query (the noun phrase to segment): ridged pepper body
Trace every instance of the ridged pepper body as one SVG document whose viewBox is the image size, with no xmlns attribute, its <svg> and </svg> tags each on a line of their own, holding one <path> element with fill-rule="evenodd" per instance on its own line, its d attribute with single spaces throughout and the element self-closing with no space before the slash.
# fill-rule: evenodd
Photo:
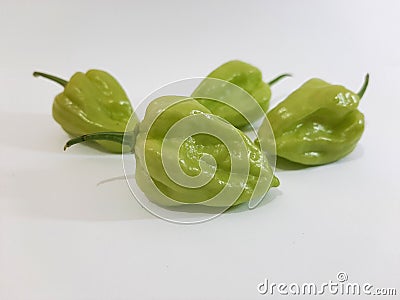
<svg viewBox="0 0 400 300">
<path fill-rule="evenodd" d="M 53 118 L 57 121 L 66 132 L 73 136 L 77 136 L 99 132 L 124 131 L 128 121 L 133 112 L 130 102 L 124 90 L 114 77 L 105 71 L 97 70 L 90 70 L 86 73 L 78 72 L 74 74 L 68 82 L 57 78 L 56 81 L 64 86 L 64 90 L 54 98 L 52 110 Z M 112 152 L 120 153 L 122 149 L 120 144 L 110 141 L 105 141 L 101 140 L 95 142 L 102 146 L 105 150 Z M 41 73 L 35 72 L 35 76 L 42 76 L 54 80 L 54 76 Z"/>
<path fill-rule="evenodd" d="M 245 104 L 246 115 L 251 119 L 247 120 L 242 114 L 244 112 L 235 110 L 238 105 L 234 104 L 242 99 L 233 99 L 232 90 L 225 85 L 216 82 L 204 80 L 193 93 L 192 96 L 211 111 L 215 115 L 220 116 L 238 128 L 242 128 L 264 116 L 263 112 L 268 111 L 271 94 L 270 84 L 263 81 L 262 74 L 260 70 L 254 66 L 239 60 L 232 60 L 222 65 L 210 73 L 206 78 L 213 78 L 223 80 L 235 85 L 241 88 L 253 97 L 257 103 L 259 107 L 250 104 L 247 108 Z M 228 102 L 231 101 L 232 107 L 224 103 L 203 98 L 205 95 L 215 99 L 222 99 Z M 290 74 L 284 74 L 270 82 L 273 83 Z M 248 101 L 246 98 L 242 101 Z"/>
<path fill-rule="evenodd" d="M 332 85 L 320 79 L 315 78 L 306 82 L 270 111 L 266 114 L 275 134 L 277 155 L 291 161 L 306 165 L 319 165 L 333 162 L 349 154 L 356 146 L 364 130 L 364 116 L 357 108 L 368 83 L 368 74 L 362 92 L 358 94 L 351 91 L 341 85 Z"/>
<path fill-rule="evenodd" d="M 260 184 L 262 192 L 266 193 L 270 187 L 279 185 L 278 179 L 272 174 L 272 170 L 265 159 L 264 155 L 246 135 L 224 120 L 212 114 L 211 111 L 197 101 L 191 98 L 175 96 L 165 96 L 157 99 L 149 104 L 144 119 L 140 124 L 135 146 L 136 164 L 136 180 L 139 186 L 149 199 L 160 204 L 170 206 L 172 202 L 164 202 L 155 190 L 155 186 L 166 196 L 176 201 L 175 205 L 186 203 L 197 203 L 205 201 L 213 197 L 225 188 L 241 190 L 234 204 L 235 205 L 246 202 L 255 197 L 261 196 L 258 192 L 254 193 L 256 183 Z M 204 185 L 200 187 L 187 187 L 172 181 L 164 167 L 167 162 L 163 161 L 162 152 L 167 153 L 166 160 L 177 160 L 181 169 L 189 176 L 197 176 L 203 172 L 215 172 L 213 177 Z M 170 138 L 167 133 L 175 124 L 195 114 L 197 119 L 196 123 L 185 125 L 187 129 L 198 133 L 184 139 L 182 144 L 179 140 L 180 137 Z M 232 168 L 231 159 L 234 155 L 236 159 L 249 159 L 248 178 L 245 169 L 240 169 L 237 173 L 241 179 L 228 183 Z M 240 138 L 233 142 L 235 146 L 229 150 L 220 139 L 207 133 L 210 132 L 210 121 L 214 133 L 221 134 L 235 134 Z M 209 165 L 206 160 L 201 160 L 204 155 L 212 156 L 216 163 L 216 169 Z M 244 143 L 246 152 L 240 152 L 240 143 Z M 209 206 L 224 206 L 224 203 L 214 203 Z M 182 101 L 175 103 L 181 97 Z"/>
</svg>

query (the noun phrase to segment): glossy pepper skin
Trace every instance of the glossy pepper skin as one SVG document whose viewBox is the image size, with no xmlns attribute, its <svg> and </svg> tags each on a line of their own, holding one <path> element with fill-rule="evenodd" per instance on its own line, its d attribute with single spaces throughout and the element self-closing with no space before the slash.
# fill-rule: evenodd
<svg viewBox="0 0 400 300">
<path fill-rule="evenodd" d="M 199 102 L 210 110 L 214 114 L 223 118 L 238 128 L 243 128 L 256 121 L 265 115 L 262 113 L 268 111 L 271 94 L 270 86 L 285 77 L 290 76 L 290 74 L 283 74 L 279 76 L 267 83 L 263 81 L 261 71 L 254 66 L 239 60 L 232 60 L 222 65 L 210 73 L 207 77 L 223 80 L 231 83 L 241 88 L 251 95 L 257 102 L 261 109 L 256 109 L 252 108 L 248 115 L 252 118 L 247 121 L 240 112 L 223 103 L 210 100 L 199 97 L 196 95 L 209 95 L 213 98 L 229 100 L 232 96 L 229 89 L 226 86 L 211 82 L 205 81 L 193 92 L 192 97 L 196 98 Z"/>
<path fill-rule="evenodd" d="M 158 189 L 165 195 L 180 203 L 196 203 L 204 201 L 219 193 L 227 184 L 231 171 L 230 155 L 226 146 L 217 138 L 207 134 L 196 134 L 187 139 L 182 143 L 178 155 L 180 166 L 184 172 L 190 176 L 196 176 L 201 172 L 200 159 L 205 154 L 211 155 L 217 161 L 217 169 L 213 177 L 206 185 L 196 188 L 188 188 L 177 184 L 170 179 L 164 169 L 161 154 L 161 146 L 166 147 L 165 151 L 171 151 L 169 158 L 174 156 L 173 151 L 165 145 L 167 131 L 175 124 L 186 117 L 196 114 L 201 121 L 193 125 L 195 130 L 209 131 L 208 125 L 201 120 L 211 119 L 214 125 L 213 127 L 222 134 L 227 131 L 233 131 L 239 134 L 246 147 L 246 151 L 250 161 L 248 181 L 239 181 L 231 183 L 244 186 L 243 191 L 233 205 L 235 205 L 249 201 L 253 197 L 261 196 L 252 194 L 258 180 L 264 187 L 263 194 L 271 187 L 279 186 L 279 180 L 272 174 L 272 170 L 264 158 L 263 154 L 246 135 L 224 120 L 212 114 L 211 111 L 194 99 L 188 98 L 169 107 L 171 102 L 177 101 L 178 96 L 165 96 L 152 101 L 148 106 L 145 117 L 140 124 L 135 146 L 136 164 L 136 182 L 149 199 L 162 205 L 171 205 L 171 203 L 163 203 L 154 191 L 149 180 L 154 182 Z M 160 115 L 152 122 L 156 113 L 161 113 Z M 265 176 L 260 178 L 261 168 Z M 209 206 L 219 206 L 214 203 Z M 144 172 L 147 166 L 148 173 Z M 235 151 L 231 155 L 236 155 Z"/>
<path fill-rule="evenodd" d="M 306 165 L 320 165 L 330 163 L 340 159 L 352 152 L 361 137 L 364 130 L 364 116 L 358 109 L 359 103 L 368 85 L 369 75 L 367 74 L 362 88 L 359 93 L 355 93 L 340 85 L 332 85 L 320 79 L 310 79 L 270 111 L 266 114 L 275 134 L 277 155 L 291 161 Z"/>
<path fill-rule="evenodd" d="M 114 77 L 105 71 L 97 70 L 90 70 L 85 73 L 79 72 L 75 73 L 68 82 L 57 77 L 39 72 L 35 72 L 33 76 L 41 76 L 57 82 L 64 87 L 63 91 L 55 97 L 52 109 L 53 118 L 59 123 L 66 132 L 73 136 L 78 136 L 97 132 L 124 131 L 127 123 L 133 112 L 130 102 L 124 90 Z M 97 142 L 104 150 L 115 153 L 120 153 L 122 149 L 120 143 L 116 143 L 112 141 L 98 140 Z"/>
</svg>

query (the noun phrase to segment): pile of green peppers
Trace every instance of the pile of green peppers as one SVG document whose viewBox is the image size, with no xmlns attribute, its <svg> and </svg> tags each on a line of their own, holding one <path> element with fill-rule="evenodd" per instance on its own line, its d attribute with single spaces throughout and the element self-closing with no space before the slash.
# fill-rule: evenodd
<svg viewBox="0 0 400 300">
<path fill-rule="evenodd" d="M 168 205 L 155 192 L 154 187 L 178 204 L 193 203 L 202 203 L 217 195 L 225 188 L 238 190 L 240 195 L 231 205 L 237 205 L 263 195 L 272 187 L 279 187 L 279 182 L 260 147 L 260 140 L 275 139 L 277 156 L 302 165 L 323 165 L 339 160 L 353 151 L 364 132 L 364 116 L 357 108 L 368 86 L 369 78 L 368 73 L 359 92 L 355 93 L 340 85 L 334 85 L 317 78 L 310 79 L 272 109 L 268 111 L 271 94 L 270 87 L 281 79 L 291 75 L 285 73 L 268 82 L 263 81 L 261 70 L 245 62 L 235 60 L 227 62 L 210 73 L 207 77 L 226 81 L 239 87 L 254 98 L 261 110 L 248 112 L 251 118 L 245 118 L 241 113 L 225 103 L 229 103 L 230 95 L 222 85 L 214 85 L 204 80 L 189 97 L 169 96 L 157 98 L 150 103 L 141 122 L 136 119 L 135 132 L 124 133 L 129 119 L 134 113 L 127 95 L 116 79 L 106 72 L 98 70 L 90 70 L 86 74 L 79 72 L 73 75 L 69 81 L 40 72 L 34 72 L 34 76 L 41 76 L 59 83 L 65 89 L 56 96 L 53 105 L 53 117 L 73 138 L 66 143 L 65 148 L 84 141 L 92 141 L 108 152 L 121 153 L 124 147 L 128 147 L 136 156 L 136 180 L 138 185 L 150 200 L 161 205 Z M 207 163 L 201 158 L 205 155 L 212 156 L 217 165 L 209 168 L 211 176 L 207 184 L 194 188 L 179 184 L 170 178 L 164 167 L 163 150 L 172 153 L 177 151 L 179 166 L 187 176 L 194 178 L 206 170 Z M 200 133 L 185 139 L 177 146 L 175 140 L 167 135 L 169 128 L 189 116 L 197 115 L 199 121 L 191 126 L 198 128 Z M 236 134 L 243 145 L 244 153 L 239 151 L 231 153 L 223 141 L 201 132 L 200 128 L 210 127 L 224 134 Z M 233 172 L 248 174 L 245 180 L 232 181 L 229 177 L 233 174 L 232 155 L 248 159 L 249 169 Z M 261 118 L 266 118 L 258 130 L 258 140 L 252 141 L 242 130 Z M 205 92 L 225 101 L 218 102 L 202 97 Z M 267 128 L 269 123 L 272 128 L 273 136 Z M 212 206 L 226 204 L 213 202 Z M 131 134 L 131 139 L 123 138 Z"/>
</svg>

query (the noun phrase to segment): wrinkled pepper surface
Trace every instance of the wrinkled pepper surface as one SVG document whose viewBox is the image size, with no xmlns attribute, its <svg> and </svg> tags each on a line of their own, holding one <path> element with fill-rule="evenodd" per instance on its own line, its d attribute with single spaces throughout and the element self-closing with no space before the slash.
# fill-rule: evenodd
<svg viewBox="0 0 400 300">
<path fill-rule="evenodd" d="M 58 83 L 64 87 L 63 91 L 55 97 L 52 109 L 53 118 L 59 123 L 66 132 L 73 136 L 78 136 L 97 132 L 124 131 L 128 121 L 133 112 L 131 104 L 124 90 L 114 77 L 105 71 L 97 70 L 89 70 L 87 73 L 77 72 L 68 81 L 54 76 L 39 72 L 34 72 L 33 76 L 39 76 L 47 78 Z M 111 152 L 120 153 L 122 149 L 120 143 L 107 140 L 99 140 L 95 141 L 106 150 Z"/>
<path fill-rule="evenodd" d="M 330 84 L 320 79 L 311 79 L 306 82 L 270 111 L 266 114 L 275 134 L 277 155 L 291 161 L 306 165 L 320 165 L 333 162 L 349 154 L 356 146 L 364 130 L 364 116 L 358 109 L 358 105 L 368 85 L 369 75 L 367 74 L 362 87 L 358 93 L 354 93 L 343 86 Z M 262 136 L 262 125 L 258 134 Z"/>
<path fill-rule="evenodd" d="M 243 128 L 264 116 L 263 112 L 268 111 L 271 94 L 270 86 L 285 77 L 290 76 L 290 74 L 283 74 L 279 76 L 267 83 L 263 81 L 262 74 L 260 70 L 254 66 L 239 60 L 232 60 L 222 65 L 210 73 L 207 77 L 223 80 L 231 83 L 243 89 L 253 97 L 261 108 L 255 108 L 251 104 L 247 115 L 251 118 L 248 120 L 238 111 L 224 103 L 202 98 L 205 95 L 209 95 L 210 98 L 219 99 L 223 99 L 231 102 L 232 106 L 236 108 L 235 101 L 240 101 L 240 99 L 232 99 L 232 95 L 231 91 L 226 85 L 222 85 L 217 82 L 207 81 L 202 82 L 197 89 L 193 92 L 192 97 L 196 98 L 199 102 L 209 109 L 212 113 L 223 118 L 238 128 Z"/>
<path fill-rule="evenodd" d="M 150 200 L 161 205 L 170 206 L 207 201 L 226 188 L 230 191 L 239 191 L 234 204 L 228 196 L 220 202 L 201 203 L 208 206 L 227 206 L 240 204 L 255 198 L 261 197 L 272 187 L 279 186 L 279 181 L 274 175 L 262 151 L 242 132 L 223 119 L 212 114 L 210 110 L 192 98 L 177 96 L 165 96 L 153 100 L 148 106 L 143 120 L 139 123 L 136 138 L 132 140 L 131 146 L 134 150 L 136 158 L 136 170 L 135 174 L 137 184 Z M 172 174 L 167 172 L 166 166 L 175 161 L 188 179 L 187 184 L 178 183 L 170 178 Z M 168 135 L 173 127 L 190 116 L 196 116 L 195 122 L 182 124 L 181 129 L 195 134 L 187 135 L 179 132 L 172 136 Z M 221 139 L 209 134 L 211 126 L 215 136 L 229 136 L 236 135 L 237 139 L 231 142 L 233 147 L 228 149 Z M 190 183 L 201 174 L 206 176 L 212 175 L 207 183 L 201 186 L 195 187 Z M 230 159 L 237 159 L 241 161 L 248 159 L 248 169 L 239 167 L 235 169 Z M 80 141 L 76 140 L 66 146 L 85 140 L 97 139 L 96 133 L 84 137 Z M 210 156 L 215 160 L 216 166 L 209 162 L 204 156 Z M 158 191 L 168 197 L 175 201 L 165 201 Z M 234 180 L 229 180 L 231 175 Z"/>
</svg>

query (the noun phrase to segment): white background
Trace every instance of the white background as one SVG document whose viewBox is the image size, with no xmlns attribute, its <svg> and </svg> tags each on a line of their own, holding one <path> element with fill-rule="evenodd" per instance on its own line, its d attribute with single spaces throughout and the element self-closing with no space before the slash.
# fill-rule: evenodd
<svg viewBox="0 0 400 300">
<path fill-rule="evenodd" d="M 95 299 L 121 300 L 130 299 L 259 299 L 270 297 L 258 295 L 257 285 L 266 278 L 274 282 L 324 282 L 335 279 L 338 271 L 348 272 L 350 282 L 368 282 L 379 288 L 395 287 L 400 294 L 399 118 L 400 106 L 400 1 L 392 1 L 232 1 L 2 1 L 0 13 L 0 129 L 0 300 Z M 277 170 L 282 185 L 270 193 L 271 201 L 251 211 L 245 209 L 225 214 L 210 222 L 187 226 L 168 223 L 149 214 L 133 198 L 124 179 L 120 156 L 107 154 L 82 145 L 63 152 L 62 147 L 68 137 L 50 115 L 53 97 L 62 89 L 48 81 L 31 77 L 34 70 L 45 71 L 68 79 L 74 72 L 97 68 L 109 71 L 121 82 L 135 106 L 150 92 L 169 82 L 193 76 L 206 76 L 212 69 L 231 59 L 240 59 L 260 67 L 267 81 L 279 73 L 291 72 L 295 77 L 282 81 L 273 88 L 272 106 L 310 77 L 317 77 L 358 90 L 367 71 L 371 76 L 370 85 L 360 105 L 366 119 L 366 130 L 358 146 L 352 154 L 337 163 L 303 170 Z"/>
</svg>

